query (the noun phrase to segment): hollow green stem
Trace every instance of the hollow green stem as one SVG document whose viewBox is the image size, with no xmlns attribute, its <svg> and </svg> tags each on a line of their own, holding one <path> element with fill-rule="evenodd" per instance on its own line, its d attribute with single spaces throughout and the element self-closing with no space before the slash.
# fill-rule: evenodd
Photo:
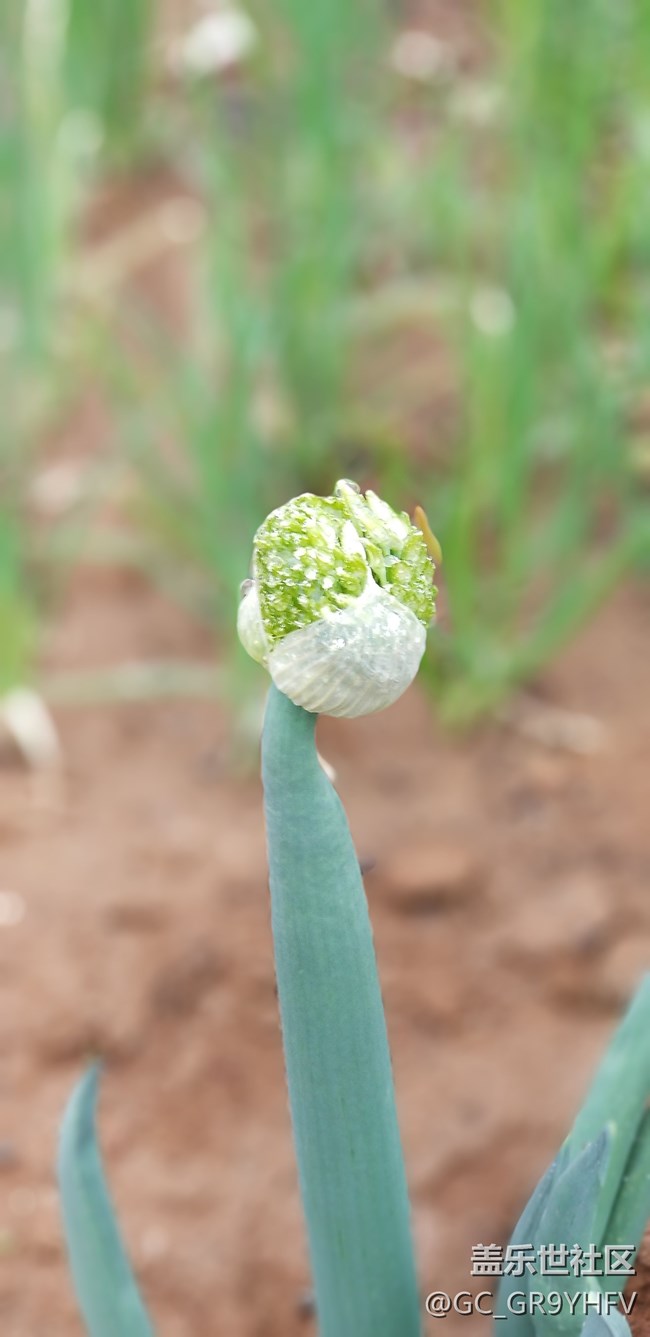
<svg viewBox="0 0 650 1337">
<path fill-rule="evenodd" d="M 319 764 L 315 744 L 316 716 L 296 707 L 272 685 L 267 705 L 262 742 L 262 761 L 276 967 L 288 1085 L 302 1197 L 307 1223 L 321 1337 L 419 1337 L 421 1325 L 409 1219 L 409 1204 L 396 1112 L 389 1051 L 367 904 L 354 846 L 341 802 Z"/>
</svg>

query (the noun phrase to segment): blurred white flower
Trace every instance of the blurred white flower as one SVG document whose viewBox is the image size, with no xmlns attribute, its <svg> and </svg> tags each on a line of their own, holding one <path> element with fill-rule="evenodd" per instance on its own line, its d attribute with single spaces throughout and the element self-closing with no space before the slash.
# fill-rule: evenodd
<svg viewBox="0 0 650 1337">
<path fill-rule="evenodd" d="M 424 83 L 430 82 L 446 74 L 452 69 L 453 61 L 449 47 L 443 42 L 427 31 L 413 29 L 400 32 L 393 45 L 390 56 L 390 62 L 394 70 L 405 78 Z"/>
<path fill-rule="evenodd" d="M 47 466 L 38 473 L 31 482 L 30 495 L 32 502 L 38 511 L 45 515 L 56 517 L 77 504 L 84 497 L 84 467 L 79 461 L 61 461 Z"/>
<path fill-rule="evenodd" d="M 62 763 L 62 750 L 54 721 L 43 699 L 32 688 L 18 687 L 8 692 L 0 701 L 0 721 L 24 760 L 35 769 L 58 769 Z"/>
<path fill-rule="evenodd" d="M 257 41 L 257 30 L 252 20 L 244 10 L 228 4 L 220 9 L 204 16 L 185 34 L 174 54 L 173 63 L 179 72 L 197 76 L 206 76 L 236 65 L 250 54 Z"/>
</svg>

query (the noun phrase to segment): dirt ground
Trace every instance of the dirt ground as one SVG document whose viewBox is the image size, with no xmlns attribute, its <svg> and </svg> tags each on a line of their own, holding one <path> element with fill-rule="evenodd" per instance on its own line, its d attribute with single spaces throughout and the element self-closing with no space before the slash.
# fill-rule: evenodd
<svg viewBox="0 0 650 1337">
<path fill-rule="evenodd" d="M 106 1059 L 99 1124 L 107 1169 L 132 1257 L 159 1337 L 310 1337 L 309 1273 L 290 1132 L 274 983 L 260 782 L 232 767 L 233 729 L 224 703 L 179 702 L 61 709 L 56 714 L 66 759 L 61 777 L 32 776 L 8 758 L 0 766 L 0 1327 L 3 1337 L 82 1337 L 63 1248 L 53 1171 L 58 1123 L 72 1086 L 93 1055 Z M 647 709 L 648 615 L 642 591 L 628 586 L 539 681 L 522 716 L 486 725 L 462 740 L 443 733 L 417 684 L 397 705 L 376 718 L 319 723 L 319 747 L 333 765 L 366 876 L 391 1043 L 422 1291 L 471 1289 L 471 1246 L 506 1240 L 531 1189 L 564 1137 L 600 1055 L 650 955 L 650 841 L 647 790 L 650 720 Z M 206 642 L 184 616 L 136 576 L 110 571 L 77 575 L 44 646 L 47 667 L 60 670 L 143 659 L 197 658 L 210 653 Z M 172 270 L 169 284 L 152 283 L 157 301 L 173 323 L 182 322 L 186 290 Z M 447 1319 L 447 1332 L 487 1332 L 487 1319 Z M 460 54 L 472 66 L 472 32 Z M 441 8 L 422 2 L 423 23 Z M 585 729 L 573 712 L 594 717 Z"/>
<path fill-rule="evenodd" d="M 274 987 L 260 784 L 256 777 L 230 774 L 231 727 L 221 703 L 175 703 L 58 710 L 67 765 L 60 780 L 36 778 L 8 762 L 0 769 L 0 1313 L 3 1337 L 73 1337 L 81 1332 L 66 1269 L 53 1176 L 57 1126 L 67 1095 L 91 1054 L 107 1059 L 99 1122 L 109 1175 L 138 1275 L 161 1337 L 299 1337 L 315 1330 L 306 1299 L 309 1275 L 291 1142 Z M 418 686 L 378 718 L 319 723 L 320 749 L 335 766 L 360 857 L 374 864 L 366 876 L 387 1013 L 423 1292 L 469 1288 L 471 1244 L 505 1240 L 531 1188 L 564 1136 L 600 1054 L 650 954 L 647 665 L 647 613 L 640 591 L 628 587 L 536 684 L 544 741 L 528 738 L 529 724 L 494 723 L 459 741 L 442 734 Z M 134 576 L 78 577 L 47 641 L 47 662 L 60 668 L 146 657 L 196 656 L 206 648 L 183 616 Z M 558 732 L 551 706 L 595 717 L 584 754 Z M 468 1337 L 480 1322 L 465 1317 L 455 1323 Z"/>
</svg>

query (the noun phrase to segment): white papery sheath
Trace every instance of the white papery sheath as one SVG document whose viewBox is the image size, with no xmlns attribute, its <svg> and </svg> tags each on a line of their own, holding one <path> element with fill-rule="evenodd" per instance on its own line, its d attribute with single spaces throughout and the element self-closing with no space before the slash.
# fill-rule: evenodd
<svg viewBox="0 0 650 1337">
<path fill-rule="evenodd" d="M 287 635 L 267 656 L 267 667 L 276 686 L 296 704 L 311 712 L 350 718 L 381 710 L 399 698 L 416 676 L 425 649 L 426 629 L 413 612 L 380 587 L 370 575 L 362 594 L 345 609 L 324 612 L 318 620 Z"/>
</svg>

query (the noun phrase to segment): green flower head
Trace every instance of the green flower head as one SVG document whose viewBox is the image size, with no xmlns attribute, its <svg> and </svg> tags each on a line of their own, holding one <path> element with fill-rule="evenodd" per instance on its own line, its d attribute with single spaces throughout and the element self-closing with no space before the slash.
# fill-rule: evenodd
<svg viewBox="0 0 650 1337">
<path fill-rule="evenodd" d="M 343 678 L 350 670 L 350 647 L 354 642 L 355 674 L 382 676 L 382 658 L 395 660 L 404 650 L 404 636 L 423 653 L 425 632 L 435 613 L 434 565 L 424 533 L 403 513 L 396 512 L 369 489 L 364 495 L 355 483 L 342 479 L 328 498 L 305 493 L 273 511 L 258 529 L 254 541 L 252 582 L 247 582 L 238 617 L 239 638 L 252 656 L 267 665 L 277 683 L 275 668 L 290 656 L 297 673 L 296 653 L 309 647 L 310 671 L 314 676 L 314 656 L 321 654 L 323 665 Z M 314 636 L 298 641 L 295 637 L 318 624 L 318 651 Z M 363 670 L 359 669 L 359 656 L 365 661 Z"/>
<path fill-rule="evenodd" d="M 356 484 L 344 480 L 337 483 L 333 497 L 302 494 L 271 513 L 258 530 L 254 542 L 254 566 L 263 624 L 271 648 L 289 633 L 346 606 L 361 594 L 369 577 L 414 613 L 426 628 L 435 613 L 435 589 L 432 582 L 433 566 L 422 532 L 411 523 L 406 513 L 398 514 L 370 490 L 363 496 Z"/>
</svg>

